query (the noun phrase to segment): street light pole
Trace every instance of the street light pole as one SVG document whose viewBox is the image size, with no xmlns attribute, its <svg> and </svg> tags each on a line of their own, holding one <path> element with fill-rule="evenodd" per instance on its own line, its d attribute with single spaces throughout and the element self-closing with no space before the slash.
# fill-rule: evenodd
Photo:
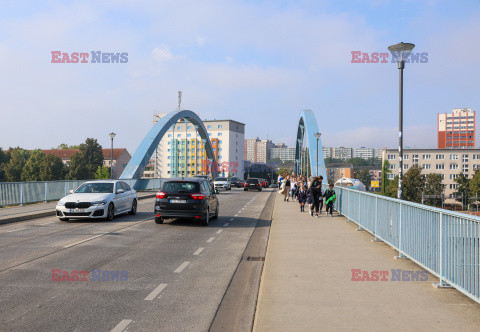
<svg viewBox="0 0 480 332">
<path fill-rule="evenodd" d="M 403 176 L 403 70 L 405 66 L 405 61 L 415 46 L 414 44 L 401 42 L 397 44 L 389 46 L 388 48 L 392 55 L 396 60 L 398 65 L 399 73 L 399 173 L 398 190 L 397 195 L 398 199 L 403 199 L 403 182 L 402 184 Z"/>
<path fill-rule="evenodd" d="M 314 135 L 316 139 L 316 175 L 318 178 L 319 174 L 318 170 L 319 154 L 319 139 L 321 135 L 318 131 L 317 133 L 314 134 Z"/>
<path fill-rule="evenodd" d="M 115 133 L 111 132 L 109 135 L 111 139 L 111 151 L 110 168 L 110 179 L 113 179 L 113 142 L 114 138 L 116 135 Z"/>
</svg>

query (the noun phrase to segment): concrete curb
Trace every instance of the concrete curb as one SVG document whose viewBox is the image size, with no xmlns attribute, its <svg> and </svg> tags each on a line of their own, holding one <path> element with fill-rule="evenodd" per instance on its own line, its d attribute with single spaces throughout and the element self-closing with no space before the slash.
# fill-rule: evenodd
<svg viewBox="0 0 480 332">
<path fill-rule="evenodd" d="M 18 222 L 41 218 L 45 217 L 54 216 L 56 215 L 54 208 L 53 210 L 37 212 L 32 212 L 18 215 L 14 216 L 9 216 L 2 218 L 0 218 L 0 225 Z M 147 195 L 139 196 L 138 199 L 139 200 L 155 197 L 156 193 L 152 193 L 151 195 Z"/>
</svg>

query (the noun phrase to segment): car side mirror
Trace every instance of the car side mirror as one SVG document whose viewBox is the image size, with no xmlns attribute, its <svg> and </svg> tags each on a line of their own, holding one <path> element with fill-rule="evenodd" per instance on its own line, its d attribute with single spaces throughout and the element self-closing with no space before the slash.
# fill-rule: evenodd
<svg viewBox="0 0 480 332">
<path fill-rule="evenodd" d="M 74 190 L 69 190 L 69 193 L 72 194 L 74 193 Z"/>
<path fill-rule="evenodd" d="M 120 194 L 125 193 L 125 190 L 123 189 L 118 189 L 117 192 L 117 194 Z"/>
</svg>

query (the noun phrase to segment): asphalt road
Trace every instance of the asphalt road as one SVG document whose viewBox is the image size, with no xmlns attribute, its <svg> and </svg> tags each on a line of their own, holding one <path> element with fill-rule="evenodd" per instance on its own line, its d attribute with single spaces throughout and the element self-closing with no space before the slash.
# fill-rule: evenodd
<svg viewBox="0 0 480 332">
<path fill-rule="evenodd" d="M 55 217 L 50 217 L 0 226 L 0 331 L 207 331 L 213 319 L 268 198 L 270 192 L 246 192 L 235 190 L 220 193 L 220 218 L 206 227 L 200 226 L 191 221 L 168 220 L 164 225 L 156 225 L 153 220 L 153 198 L 139 201 L 138 213 L 134 216 L 127 215 L 118 217 L 111 222 L 97 221 L 79 221 L 61 222 Z M 52 281 L 54 269 L 65 271 L 89 271 L 85 281 Z M 121 271 L 117 280 L 110 280 L 109 271 Z M 94 280 L 98 272 L 105 273 L 105 280 Z"/>
</svg>

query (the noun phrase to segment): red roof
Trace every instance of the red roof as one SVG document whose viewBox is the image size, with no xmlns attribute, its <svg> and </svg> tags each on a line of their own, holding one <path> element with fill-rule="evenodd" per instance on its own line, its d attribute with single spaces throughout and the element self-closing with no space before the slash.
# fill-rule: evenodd
<svg viewBox="0 0 480 332">
<path fill-rule="evenodd" d="M 41 150 L 43 153 L 57 156 L 64 160 L 66 159 L 70 159 L 72 155 L 81 151 L 78 149 L 52 149 L 48 150 Z M 123 148 L 114 148 L 113 151 L 113 158 L 114 160 L 118 159 L 121 154 L 127 149 Z M 103 156 L 105 160 L 110 160 L 111 156 L 111 149 L 103 149 Z"/>
</svg>

